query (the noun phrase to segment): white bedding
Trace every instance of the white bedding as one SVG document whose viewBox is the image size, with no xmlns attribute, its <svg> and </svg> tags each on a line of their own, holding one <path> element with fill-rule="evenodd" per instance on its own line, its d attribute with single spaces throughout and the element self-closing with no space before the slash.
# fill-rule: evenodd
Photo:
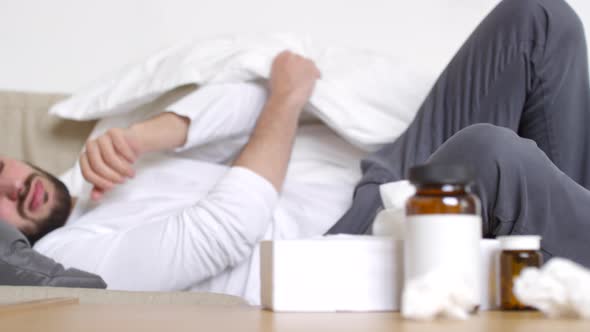
<svg viewBox="0 0 590 332">
<path fill-rule="evenodd" d="M 270 66 L 275 54 L 287 48 L 314 59 L 322 72 L 322 78 L 318 83 L 307 109 L 326 124 L 304 125 L 298 133 L 286 180 L 270 226 L 263 239 L 286 239 L 305 238 L 324 234 L 350 206 L 355 183 L 361 177 L 359 161 L 367 152 L 395 139 L 407 127 L 426 92 L 424 84 L 415 84 L 418 76 L 408 73 L 404 63 L 367 52 L 317 47 L 308 40 L 291 37 L 268 37 L 252 38 L 242 37 L 220 39 L 184 45 L 156 54 L 149 59 L 55 106 L 51 112 L 65 118 L 82 119 L 108 117 L 100 122 L 93 137 L 112 126 L 124 126 L 151 115 L 133 111 L 139 106 L 178 86 L 189 83 L 201 84 L 190 107 L 192 120 L 189 137 L 193 151 L 174 152 L 174 157 L 193 158 L 208 162 L 227 163 L 246 141 L 260 111 L 260 107 L 240 107 L 240 103 L 249 104 L 259 93 L 261 87 L 250 81 L 268 77 Z M 250 258 L 207 280 L 195 280 L 194 290 L 221 292 L 241 296 L 255 304 L 259 302 L 259 258 L 257 245 Z M 75 168 L 63 179 L 76 194 L 83 183 L 79 168 Z M 110 280 L 119 280 L 115 286 L 136 289 L 140 284 L 130 282 L 129 278 L 111 271 Z M 141 252 L 131 253 L 133 246 L 125 244 L 125 257 L 142 257 Z M 222 125 L 226 118 L 233 122 L 229 129 Z M 174 243 L 174 239 L 161 239 L 164 244 Z M 52 243 L 61 243 L 54 234 Z M 200 159 L 206 149 L 207 160 Z M 225 112 L 233 112 L 229 118 Z"/>
<path fill-rule="evenodd" d="M 322 73 L 310 102 L 309 109 L 330 127 L 351 143 L 369 150 L 373 150 L 399 136 L 411 121 L 430 85 L 430 81 L 416 69 L 421 67 L 399 59 L 391 58 L 365 51 L 330 47 L 316 44 L 310 39 L 288 35 L 272 36 L 239 36 L 184 43 L 157 53 L 143 61 L 132 65 L 111 77 L 97 82 L 91 87 L 56 105 L 49 111 L 53 114 L 72 119 L 93 119 L 131 112 L 136 107 L 152 100 L 166 92 L 183 85 L 190 84 L 210 85 L 226 82 L 243 82 L 268 78 L 272 61 L 277 53 L 286 48 L 314 60 Z"/>
</svg>

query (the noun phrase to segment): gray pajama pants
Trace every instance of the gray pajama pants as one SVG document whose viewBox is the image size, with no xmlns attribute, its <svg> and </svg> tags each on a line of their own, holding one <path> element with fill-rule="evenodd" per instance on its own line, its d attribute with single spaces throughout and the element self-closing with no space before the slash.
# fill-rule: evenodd
<svg viewBox="0 0 590 332">
<path fill-rule="evenodd" d="M 378 189 L 380 184 L 403 179 L 410 167 L 428 162 L 465 163 L 477 170 L 476 191 L 482 200 L 485 237 L 513 234 L 537 234 L 543 236 L 542 247 L 546 258 L 560 255 L 590 267 L 590 152 L 590 92 L 588 79 L 587 48 L 582 24 L 573 10 L 562 0 L 504 0 L 482 22 L 464 44 L 439 78 L 407 130 L 394 142 L 385 146 L 362 162 L 363 177 L 357 186 L 352 206 L 328 233 L 366 233 L 381 205 Z"/>
</svg>

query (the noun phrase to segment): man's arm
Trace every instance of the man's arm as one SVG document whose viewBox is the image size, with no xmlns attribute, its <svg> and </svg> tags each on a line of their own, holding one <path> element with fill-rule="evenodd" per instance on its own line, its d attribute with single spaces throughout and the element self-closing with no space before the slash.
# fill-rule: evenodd
<svg viewBox="0 0 590 332">
<path fill-rule="evenodd" d="M 267 179 L 274 186 L 276 190 L 280 191 L 286 174 L 299 117 L 305 104 L 309 99 L 315 85 L 315 81 L 320 77 L 320 72 L 312 61 L 290 52 L 284 51 L 275 58 L 272 68 L 270 84 L 270 97 L 259 119 L 252 135 L 247 145 L 235 161 L 233 166 L 241 166 L 249 169 Z"/>
<path fill-rule="evenodd" d="M 270 82 L 270 96 L 259 118 L 250 140 L 233 165 L 248 168 L 271 182 L 277 191 L 281 189 L 291 152 L 299 115 L 310 96 L 320 74 L 313 62 L 290 52 L 285 51 L 277 56 L 273 63 Z M 97 200 L 107 191 L 134 175 L 133 164 L 140 155 L 151 152 L 172 149 L 183 146 L 186 141 L 190 120 L 174 113 L 166 112 L 125 129 L 115 128 L 94 140 L 87 142 L 85 152 L 81 155 L 80 162 L 82 173 L 85 179 L 94 185 L 92 197 Z"/>
<path fill-rule="evenodd" d="M 85 149 L 80 158 L 81 171 L 85 179 L 94 185 L 92 192 L 92 199 L 99 200 L 105 192 L 124 182 L 126 179 L 134 176 L 133 164 L 141 155 L 152 152 L 176 148 L 183 145 L 186 139 L 189 123 L 187 118 L 169 112 L 165 112 L 154 117 L 125 129 L 113 128 L 97 138 L 86 143 Z"/>
<path fill-rule="evenodd" d="M 138 146 L 139 154 L 141 154 L 172 149 L 183 146 L 186 140 L 190 121 L 188 118 L 169 112 L 165 112 L 152 118 L 137 124 L 130 127 L 130 131 L 138 138 Z"/>
</svg>

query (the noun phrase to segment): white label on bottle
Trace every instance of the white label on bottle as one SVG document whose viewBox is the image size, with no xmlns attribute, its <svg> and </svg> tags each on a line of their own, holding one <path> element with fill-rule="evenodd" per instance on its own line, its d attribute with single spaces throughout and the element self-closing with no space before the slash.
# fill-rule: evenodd
<svg viewBox="0 0 590 332">
<path fill-rule="evenodd" d="M 406 231 L 404 245 L 405 278 L 406 282 L 417 277 L 421 277 L 430 272 L 437 271 L 460 278 L 473 288 L 479 303 L 479 296 L 481 287 L 479 274 L 480 264 L 480 244 L 482 228 L 481 216 L 458 214 L 433 214 L 429 215 L 408 216 L 405 223 Z"/>
</svg>

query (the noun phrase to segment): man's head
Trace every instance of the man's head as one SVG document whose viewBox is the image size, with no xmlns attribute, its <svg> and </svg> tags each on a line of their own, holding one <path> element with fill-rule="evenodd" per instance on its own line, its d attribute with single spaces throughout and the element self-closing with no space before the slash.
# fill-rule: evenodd
<svg viewBox="0 0 590 332">
<path fill-rule="evenodd" d="M 70 213 L 72 205 L 71 196 L 63 183 L 50 174 L 36 167 L 15 159 L 0 156 L 0 179 L 18 183 L 18 189 L 13 193 L 0 193 L 0 220 L 14 226 L 26 235 L 30 242 L 33 243 L 46 234 L 64 224 Z"/>
</svg>

